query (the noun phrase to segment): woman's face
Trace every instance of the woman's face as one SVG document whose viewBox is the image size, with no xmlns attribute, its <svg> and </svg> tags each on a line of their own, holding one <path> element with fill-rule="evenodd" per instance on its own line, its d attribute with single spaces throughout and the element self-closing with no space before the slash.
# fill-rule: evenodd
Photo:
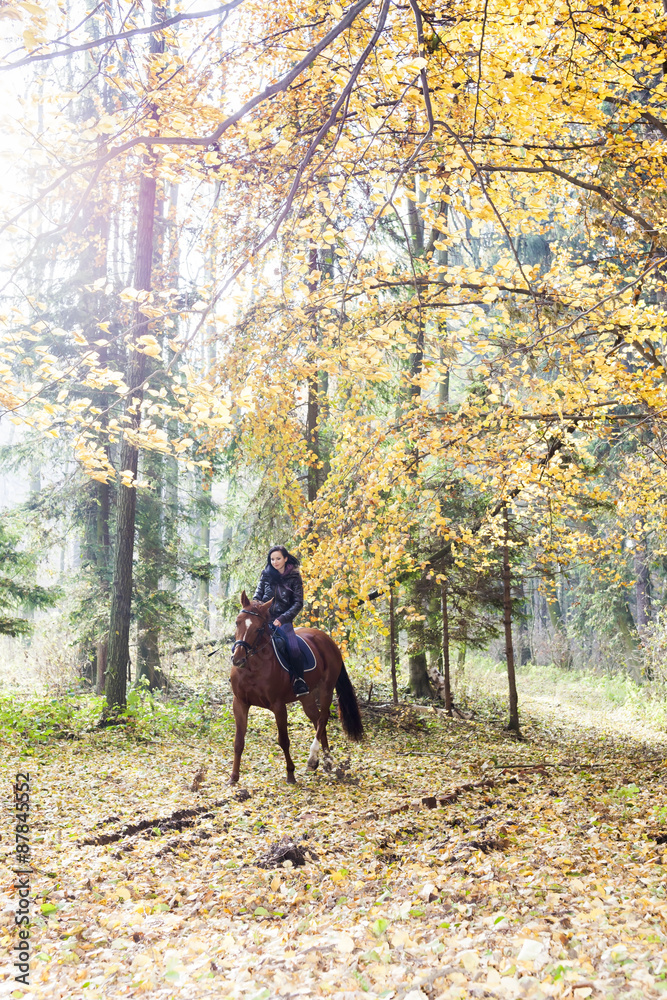
<svg viewBox="0 0 667 1000">
<path fill-rule="evenodd" d="M 278 572 L 283 573 L 287 561 L 286 558 L 279 550 L 276 550 L 271 553 L 271 564 Z"/>
</svg>

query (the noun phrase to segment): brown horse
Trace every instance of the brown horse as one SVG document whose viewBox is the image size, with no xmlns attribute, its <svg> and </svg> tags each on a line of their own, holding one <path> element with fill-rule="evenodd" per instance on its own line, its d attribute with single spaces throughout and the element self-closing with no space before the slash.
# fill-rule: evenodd
<svg viewBox="0 0 667 1000">
<path fill-rule="evenodd" d="M 248 715 L 251 706 L 261 707 L 274 712 L 278 729 L 279 743 L 285 755 L 288 782 L 295 783 L 294 764 L 290 755 L 286 705 L 297 700 L 293 692 L 290 676 L 281 666 L 275 654 L 269 633 L 270 609 L 274 599 L 264 603 L 250 601 L 244 590 L 241 596 L 242 611 L 237 615 L 235 640 L 232 651 L 231 684 L 234 696 L 233 705 L 236 727 L 234 746 L 234 759 L 230 783 L 238 783 L 241 757 L 244 749 Z M 307 765 L 312 771 L 318 768 L 320 744 L 327 759 L 330 755 L 326 729 L 334 688 L 338 695 L 339 716 L 346 736 L 355 741 L 360 741 L 364 735 L 356 695 L 343 662 L 339 648 L 326 633 L 314 628 L 298 628 L 297 632 L 308 641 L 316 656 L 316 668 L 308 671 L 306 680 L 311 693 L 300 699 L 305 713 L 315 727 L 315 738 L 311 747 Z"/>
</svg>

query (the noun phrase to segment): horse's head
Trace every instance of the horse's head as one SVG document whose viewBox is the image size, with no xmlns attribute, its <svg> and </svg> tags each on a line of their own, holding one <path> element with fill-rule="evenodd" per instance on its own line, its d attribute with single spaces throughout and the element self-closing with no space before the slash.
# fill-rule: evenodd
<svg viewBox="0 0 667 1000">
<path fill-rule="evenodd" d="M 270 617 L 270 609 L 273 602 L 273 598 L 264 603 L 249 600 L 244 589 L 241 598 L 242 611 L 237 615 L 236 622 L 235 640 L 232 649 L 231 663 L 236 666 L 242 666 L 250 655 L 256 650 L 257 643 L 265 633 Z"/>
</svg>

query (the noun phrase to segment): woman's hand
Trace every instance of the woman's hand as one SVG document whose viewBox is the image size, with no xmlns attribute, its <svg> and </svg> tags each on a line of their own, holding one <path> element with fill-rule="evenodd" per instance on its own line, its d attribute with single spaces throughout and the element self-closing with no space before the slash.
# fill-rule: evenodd
<svg viewBox="0 0 667 1000">
<path fill-rule="evenodd" d="M 273 623 L 273 624 L 275 627 L 279 627 L 283 624 L 282 623 L 279 618 L 276 618 Z"/>
</svg>

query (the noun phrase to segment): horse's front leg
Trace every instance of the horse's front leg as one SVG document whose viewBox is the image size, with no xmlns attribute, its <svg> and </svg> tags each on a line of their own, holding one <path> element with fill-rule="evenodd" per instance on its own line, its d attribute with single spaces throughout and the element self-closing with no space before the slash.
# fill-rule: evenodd
<svg viewBox="0 0 667 1000">
<path fill-rule="evenodd" d="M 287 773 L 286 779 L 290 783 L 295 783 L 294 771 L 295 767 L 289 751 L 290 744 L 287 721 L 287 710 L 284 702 L 273 708 L 278 731 L 279 744 L 285 756 Z"/>
<path fill-rule="evenodd" d="M 229 781 L 230 784 L 238 783 L 239 777 L 241 757 L 244 749 L 249 707 L 247 703 L 243 702 L 235 695 L 233 701 L 233 711 L 236 724 L 236 728 L 234 744 L 234 756 L 232 772 Z"/>
</svg>

